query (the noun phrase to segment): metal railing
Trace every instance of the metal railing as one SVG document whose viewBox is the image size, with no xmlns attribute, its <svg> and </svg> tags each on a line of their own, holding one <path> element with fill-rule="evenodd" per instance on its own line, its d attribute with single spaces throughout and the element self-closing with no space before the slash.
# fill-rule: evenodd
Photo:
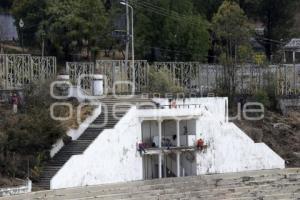
<svg viewBox="0 0 300 200">
<path fill-rule="evenodd" d="M 157 108 L 162 109 L 168 109 L 166 108 L 173 109 L 179 109 L 183 108 L 181 109 L 188 108 L 186 109 L 195 108 L 200 108 L 204 105 L 200 104 L 177 104 L 175 105 L 159 105 L 159 107 Z"/>
</svg>

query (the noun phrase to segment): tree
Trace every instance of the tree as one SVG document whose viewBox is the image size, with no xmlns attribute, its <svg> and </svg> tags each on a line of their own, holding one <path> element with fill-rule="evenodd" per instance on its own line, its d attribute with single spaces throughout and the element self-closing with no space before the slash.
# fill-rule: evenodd
<svg viewBox="0 0 300 200">
<path fill-rule="evenodd" d="M 215 13 L 217 12 L 219 7 L 223 2 L 225 0 L 193 0 L 194 7 L 195 11 L 204 16 L 208 19 L 207 20 L 211 21 L 214 14 Z"/>
<path fill-rule="evenodd" d="M 41 23 L 40 28 L 40 33 L 44 30 L 48 33 L 46 37 L 49 43 L 59 55 L 63 55 L 65 60 L 71 60 L 70 54 L 80 54 L 84 46 L 90 54 L 91 50 L 99 45 L 99 41 L 103 35 L 103 31 L 106 24 L 106 19 L 105 12 L 103 4 L 101 0 L 75 0 L 71 1 L 67 0 L 50 0 L 48 4 L 46 12 L 47 18 Z"/>
<path fill-rule="evenodd" d="M 65 129 L 61 122 L 56 121 L 50 116 L 49 109 L 51 104 L 55 102 L 55 100 L 51 98 L 49 91 L 50 91 L 50 83 L 35 83 L 37 84 L 30 85 L 24 89 L 24 100 L 25 104 L 22 104 L 21 112 L 17 114 L 12 114 L 10 110 L 5 112 L 4 110 L 1 114 L 0 131 L 0 176 L 16 177 L 21 178 L 26 178 L 28 170 L 27 168 L 29 160 L 31 175 L 30 179 L 36 179 L 38 175 L 38 171 L 42 166 L 43 162 L 50 157 L 49 153 L 54 143 L 60 138 L 65 135 Z"/>
<path fill-rule="evenodd" d="M 89 53 L 92 51 L 96 51 L 98 46 L 103 42 L 106 42 L 107 33 L 102 32 L 107 25 L 106 15 L 102 0 L 70 0 L 49 0 L 15 0 L 13 8 L 13 13 L 17 23 L 22 18 L 25 24 L 24 28 L 22 30 L 24 41 L 25 44 L 32 47 L 39 47 L 44 40 L 46 45 L 46 46 L 52 55 L 56 55 L 62 57 L 66 60 L 71 60 L 71 54 L 80 54 L 82 49 L 86 48 Z"/>
<path fill-rule="evenodd" d="M 198 14 L 193 12 L 193 4 L 191 0 L 183 1 L 177 1 L 163 0 L 161 1 L 143 1 L 143 4 L 133 4 L 137 10 L 136 23 L 136 48 L 140 49 L 139 57 L 150 60 L 178 60 L 182 61 L 199 60 L 206 60 L 207 55 L 207 51 L 209 47 L 209 42 L 208 23 Z M 151 9 L 155 6 L 161 8 L 157 10 Z"/>
<path fill-rule="evenodd" d="M 38 30 L 40 24 L 42 20 L 46 19 L 46 15 L 45 12 L 47 0 L 15 0 L 13 5 L 12 12 L 13 15 L 16 20 L 16 24 L 19 34 L 22 32 L 24 43 L 25 45 L 34 47 L 38 45 L 38 41 L 35 34 Z M 24 21 L 25 27 L 21 30 L 20 31 L 19 22 L 21 18 Z"/>
<path fill-rule="evenodd" d="M 278 43 L 272 41 L 276 40 L 278 41 L 283 39 L 287 40 L 291 33 L 291 29 L 294 23 L 295 12 L 297 7 L 298 1 L 296 0 L 287 0 L 283 1 L 279 0 L 259 0 L 259 8 L 258 13 L 261 20 L 265 25 L 265 36 L 267 40 L 262 40 L 265 44 L 266 50 L 266 55 L 270 61 L 272 53 L 278 49 Z"/>
<path fill-rule="evenodd" d="M 217 38 L 218 42 L 220 61 L 224 66 L 224 78 L 225 76 L 224 84 L 224 88 L 229 95 L 234 95 L 235 89 L 235 80 L 236 66 L 239 61 L 243 61 L 243 56 L 245 51 L 251 52 L 249 43 L 250 37 L 250 29 L 247 18 L 244 12 L 237 3 L 230 1 L 224 1 L 220 7 L 217 13 L 213 18 L 213 23 L 212 27 Z"/>
<path fill-rule="evenodd" d="M 13 0 L 1 0 L 0 3 L 0 12 L 2 7 L 2 10 L 6 11 L 10 9 L 13 4 Z"/>
<path fill-rule="evenodd" d="M 263 37 L 259 38 L 261 43 L 265 46 L 267 58 L 271 61 L 271 55 L 278 50 L 281 46 L 281 40 L 288 40 L 292 33 L 292 29 L 294 22 L 296 12 L 299 7 L 299 1 L 295 0 L 283 0 L 285 1 L 279 0 L 237 0 L 242 8 L 244 9 L 248 16 L 256 21 L 259 21 L 263 23 L 265 28 L 265 32 Z"/>
</svg>

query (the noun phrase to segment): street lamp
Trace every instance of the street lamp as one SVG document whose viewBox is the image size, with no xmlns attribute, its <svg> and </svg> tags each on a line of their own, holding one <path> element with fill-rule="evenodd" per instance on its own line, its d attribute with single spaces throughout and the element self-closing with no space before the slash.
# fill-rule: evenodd
<svg viewBox="0 0 300 200">
<path fill-rule="evenodd" d="M 135 91 L 135 84 L 136 80 L 135 73 L 135 65 L 134 61 L 135 63 L 134 47 L 134 21 L 133 17 L 134 15 L 133 11 L 133 7 L 126 2 L 121 1 L 120 4 L 124 5 L 130 8 L 131 10 L 131 33 L 132 49 L 132 62 L 133 78 L 133 83 L 134 93 Z"/>
<path fill-rule="evenodd" d="M 43 30 L 41 34 L 42 40 L 42 59 L 44 57 L 45 53 L 45 40 L 46 34 L 44 30 Z"/>
<path fill-rule="evenodd" d="M 23 33 L 22 29 L 24 28 L 24 21 L 21 19 L 20 18 L 19 24 L 21 35 L 21 43 L 23 54 L 24 52 L 23 39 Z"/>
</svg>

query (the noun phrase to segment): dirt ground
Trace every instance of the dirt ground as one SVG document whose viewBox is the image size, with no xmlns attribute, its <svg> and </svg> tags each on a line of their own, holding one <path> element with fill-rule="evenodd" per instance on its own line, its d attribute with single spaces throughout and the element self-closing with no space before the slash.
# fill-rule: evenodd
<svg viewBox="0 0 300 200">
<path fill-rule="evenodd" d="M 239 121 L 233 121 L 236 125 L 246 132 L 255 142 L 264 142 L 277 153 L 286 160 L 287 167 L 300 167 L 300 112 L 290 112 L 288 116 L 284 116 L 279 113 L 267 111 L 263 120 L 259 121 L 247 121 L 243 120 Z"/>
<path fill-rule="evenodd" d="M 19 179 L 13 178 L 9 178 L 1 177 L 0 175 L 0 188 L 12 187 L 19 186 L 25 183 L 24 182 L 24 181 Z"/>
</svg>

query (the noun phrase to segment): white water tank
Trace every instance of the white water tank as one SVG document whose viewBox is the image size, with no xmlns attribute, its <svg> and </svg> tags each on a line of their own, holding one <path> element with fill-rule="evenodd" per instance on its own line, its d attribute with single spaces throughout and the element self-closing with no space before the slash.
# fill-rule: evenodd
<svg viewBox="0 0 300 200">
<path fill-rule="evenodd" d="M 99 75 L 95 74 L 94 76 L 93 74 L 93 95 L 96 96 L 100 96 L 104 94 L 104 86 L 103 75 Z"/>
</svg>

